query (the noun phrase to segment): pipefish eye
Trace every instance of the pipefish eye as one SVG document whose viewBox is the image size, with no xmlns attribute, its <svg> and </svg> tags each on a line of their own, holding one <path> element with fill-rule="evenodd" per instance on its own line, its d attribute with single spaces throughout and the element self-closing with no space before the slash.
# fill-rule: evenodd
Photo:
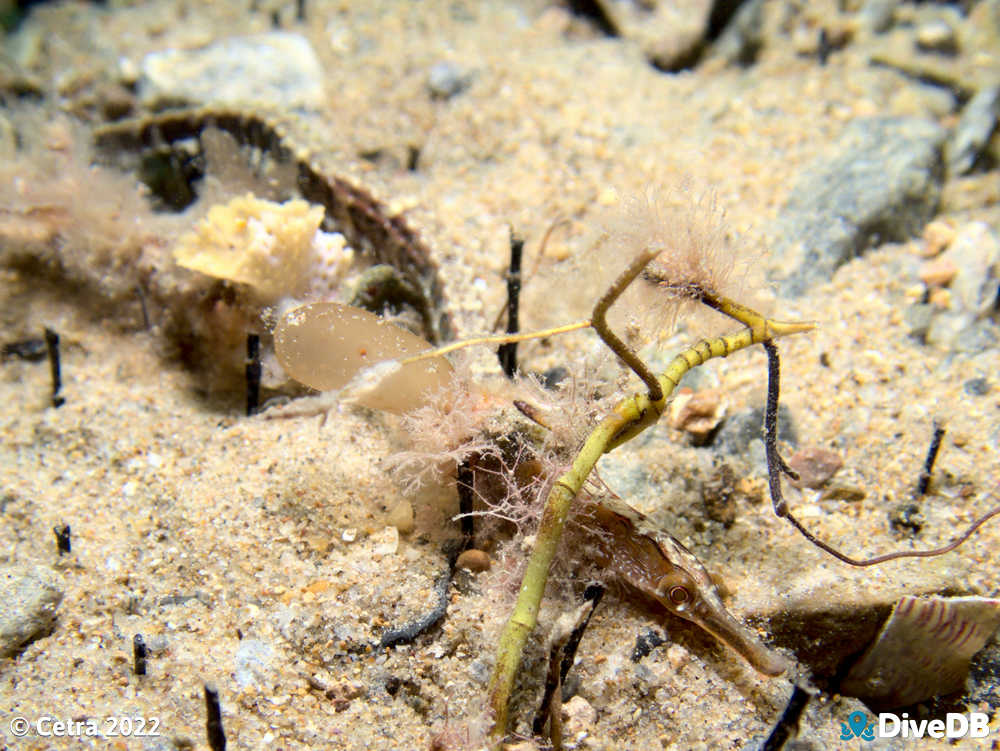
<svg viewBox="0 0 1000 751">
<path fill-rule="evenodd" d="M 690 587 L 678 582 L 678 580 L 684 582 L 684 577 L 678 576 L 675 573 L 664 576 L 659 580 L 657 588 L 657 593 L 665 605 L 671 606 L 681 609 L 693 599 Z"/>
<path fill-rule="evenodd" d="M 677 585 L 670 588 L 668 592 L 668 596 L 671 602 L 677 605 L 684 604 L 690 600 L 690 593 L 684 586 Z"/>
</svg>

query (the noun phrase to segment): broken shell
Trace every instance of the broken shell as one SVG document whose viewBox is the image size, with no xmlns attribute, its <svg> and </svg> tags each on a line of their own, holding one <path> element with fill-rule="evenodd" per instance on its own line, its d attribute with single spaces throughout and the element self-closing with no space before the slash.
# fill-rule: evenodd
<svg viewBox="0 0 1000 751">
<path fill-rule="evenodd" d="M 1000 625 L 1000 600 L 980 597 L 947 598 L 938 596 L 925 598 L 906 596 L 899 600 L 875 641 L 853 667 L 840 686 L 840 694 L 857 697 L 879 710 L 905 706 L 960 689 L 964 685 L 971 657 L 983 647 Z"/>
</svg>

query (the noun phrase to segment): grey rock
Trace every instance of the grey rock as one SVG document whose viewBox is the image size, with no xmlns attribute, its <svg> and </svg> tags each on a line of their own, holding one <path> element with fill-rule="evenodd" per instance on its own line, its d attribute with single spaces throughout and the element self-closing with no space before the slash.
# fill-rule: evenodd
<svg viewBox="0 0 1000 751">
<path fill-rule="evenodd" d="M 158 605 L 162 607 L 179 606 L 192 601 L 196 601 L 200 602 L 207 607 L 211 607 L 211 601 L 207 594 L 199 590 L 192 594 L 176 594 L 163 596 L 158 600 Z"/>
<path fill-rule="evenodd" d="M 780 282 L 783 293 L 790 296 L 800 295 L 813 283 L 829 279 L 838 267 L 874 246 L 888 241 L 902 241 L 917 233 L 932 216 L 939 201 L 943 168 L 941 148 L 946 136 L 944 129 L 932 122 L 920 118 L 889 117 L 854 120 L 837 143 L 835 156 L 818 160 L 804 170 L 775 225 L 775 252 L 791 270 Z"/>
<path fill-rule="evenodd" d="M 746 456 L 750 453 L 754 453 L 754 441 L 760 442 L 760 448 L 763 449 L 763 430 L 764 408 L 760 407 L 738 412 L 727 417 L 716 436 L 715 445 L 721 447 L 725 452 L 735 456 Z M 783 405 L 779 404 L 778 415 L 778 440 L 787 445 L 794 446 L 798 441 L 790 411 Z"/>
<path fill-rule="evenodd" d="M 168 638 L 163 634 L 155 634 L 144 638 L 147 648 L 149 654 L 159 654 L 165 652 L 169 645 Z"/>
<path fill-rule="evenodd" d="M 1000 83 L 982 89 L 968 102 L 954 131 L 946 146 L 947 163 L 950 174 L 961 175 L 969 173 L 984 150 L 997 127 L 1000 116 Z"/>
<path fill-rule="evenodd" d="M 1000 268 L 1000 238 L 985 222 L 971 222 L 960 229 L 941 258 L 952 262 L 958 270 L 949 287 L 951 294 L 951 308 L 934 316 L 926 335 L 927 343 L 944 350 L 973 353 L 995 346 L 996 327 L 989 317 L 1000 294 Z"/>
<path fill-rule="evenodd" d="M 221 105 L 234 106 L 252 104 L 269 107 L 318 107 L 325 99 L 322 67 L 309 42 L 302 35 L 286 32 L 271 32 L 257 35 L 227 38 L 196 50 L 167 50 L 149 54 L 142 60 L 139 84 L 140 96 L 144 104 L 155 107 L 174 104 Z"/>
<path fill-rule="evenodd" d="M 627 457 L 623 455 L 616 457 L 612 454 L 607 455 L 602 461 L 601 465 L 602 479 L 624 497 L 638 498 L 649 494 L 649 490 L 652 485 L 648 471 L 638 457 Z"/>
<path fill-rule="evenodd" d="M 968 17 L 968 30 L 971 35 L 972 46 L 988 54 L 997 50 L 1000 43 L 1000 0 L 979 0 L 969 12 Z M 995 76 L 996 72 L 994 67 L 990 73 L 991 66 L 987 65 L 987 75 Z"/>
<path fill-rule="evenodd" d="M 54 575 L 43 567 L 0 566 L 0 657 L 13 657 L 34 641 L 51 633 L 55 625 L 58 607 L 64 594 L 56 585 Z"/>
<path fill-rule="evenodd" d="M 830 748 L 862 748 L 866 751 L 900 751 L 917 746 L 919 742 L 909 738 L 881 738 L 877 736 L 871 741 L 863 741 L 856 738 L 849 742 L 840 741 L 844 728 L 850 728 L 851 714 L 861 711 L 864 715 L 867 723 L 878 723 L 878 715 L 858 699 L 837 696 L 831 700 L 815 697 L 809 702 L 798 723 L 798 737 L 785 744 L 784 751 L 817 751 Z"/>
<path fill-rule="evenodd" d="M 465 90 L 471 82 L 472 76 L 450 61 L 439 61 L 432 66 L 428 73 L 427 86 L 432 98 L 444 100 L 450 99 Z"/>
<path fill-rule="evenodd" d="M 901 93 L 895 100 L 895 105 L 902 108 L 897 114 L 908 116 L 914 116 L 936 120 L 950 115 L 958 110 L 958 101 L 956 95 L 949 89 L 934 85 L 921 83 L 917 81 L 906 81 L 906 91 Z"/>
<path fill-rule="evenodd" d="M 970 670 L 970 678 L 964 698 L 971 704 L 985 703 L 994 711 L 1000 709 L 1000 695 L 996 690 L 997 683 L 1000 678 L 1000 636 L 994 635 L 992 642 L 988 644 L 972 658 Z"/>
<path fill-rule="evenodd" d="M 759 438 L 755 438 L 748 443 L 747 448 L 744 454 L 748 464 L 752 471 L 762 474 L 767 473 L 767 463 L 766 446 L 763 440 Z"/>
<path fill-rule="evenodd" d="M 956 31 L 957 42 L 961 44 L 961 54 L 942 54 L 931 51 L 922 51 L 915 42 L 912 26 L 902 24 L 877 39 L 870 49 L 870 62 L 896 69 L 913 79 L 933 82 L 939 86 L 945 86 L 965 96 L 970 96 L 980 89 L 997 83 L 996 55 L 1000 45 L 1000 0 L 980 0 L 969 9 L 967 18 L 963 17 L 957 5 L 940 3 L 905 4 L 907 20 L 922 24 L 941 17 Z"/>
</svg>

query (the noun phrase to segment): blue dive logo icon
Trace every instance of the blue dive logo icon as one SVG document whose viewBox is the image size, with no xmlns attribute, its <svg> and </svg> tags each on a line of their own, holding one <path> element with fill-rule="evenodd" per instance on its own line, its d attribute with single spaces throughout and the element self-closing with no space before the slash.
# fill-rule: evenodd
<svg viewBox="0 0 1000 751">
<path fill-rule="evenodd" d="M 841 740 L 850 740 L 853 738 L 860 738 L 866 741 L 874 740 L 875 735 L 874 731 L 875 723 L 868 723 L 867 717 L 864 712 L 858 711 L 854 711 L 848 717 L 848 722 L 841 722 Z"/>
</svg>

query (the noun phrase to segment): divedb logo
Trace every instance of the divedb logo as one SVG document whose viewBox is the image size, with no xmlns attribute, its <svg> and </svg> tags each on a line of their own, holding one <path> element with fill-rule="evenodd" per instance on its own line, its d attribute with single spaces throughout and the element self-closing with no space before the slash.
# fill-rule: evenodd
<svg viewBox="0 0 1000 751">
<path fill-rule="evenodd" d="M 945 719 L 921 720 L 910 719 L 908 714 L 880 713 L 876 721 L 870 722 L 866 714 L 860 711 L 855 711 L 848 716 L 848 722 L 841 722 L 841 740 L 861 739 L 868 742 L 877 738 L 922 738 L 926 737 L 938 739 L 985 738 L 990 732 L 989 717 L 986 713 L 976 712 L 966 713 L 947 713 Z"/>
</svg>

